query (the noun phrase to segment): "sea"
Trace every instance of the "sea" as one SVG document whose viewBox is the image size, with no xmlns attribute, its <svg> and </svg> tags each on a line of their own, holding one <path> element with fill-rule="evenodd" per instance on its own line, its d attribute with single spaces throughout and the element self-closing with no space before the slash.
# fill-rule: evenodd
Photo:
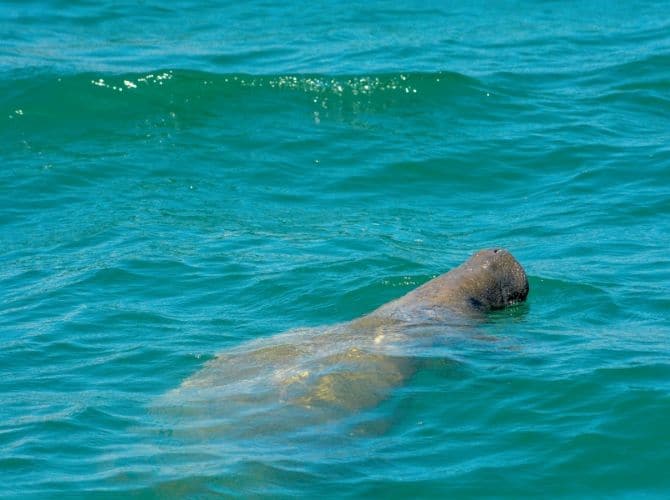
<svg viewBox="0 0 670 500">
<path fill-rule="evenodd" d="M 668 498 L 670 491 L 670 7 L 666 1 L 390 2 L 155 0 L 1 0 L 0 11 L 0 498 Z M 460 264 L 480 248 L 507 248 L 526 269 L 531 287 L 527 302 L 460 328 L 444 325 L 423 332 L 421 345 L 399 340 L 392 356 L 414 367 L 380 390 L 375 370 L 388 368 L 387 358 L 363 357 L 337 390 L 372 392 L 379 398 L 329 414 L 304 405 L 253 398 L 276 383 L 267 366 L 290 369 L 294 350 L 317 340 L 324 351 L 350 337 L 343 325 Z M 199 379 L 198 398 L 182 389 Z M 268 377 L 245 379 L 254 366 Z M 323 391 L 330 377 L 305 388 Z M 245 411 L 230 410 L 238 399 L 245 399 Z M 253 345 L 268 356 L 245 356 Z"/>
</svg>

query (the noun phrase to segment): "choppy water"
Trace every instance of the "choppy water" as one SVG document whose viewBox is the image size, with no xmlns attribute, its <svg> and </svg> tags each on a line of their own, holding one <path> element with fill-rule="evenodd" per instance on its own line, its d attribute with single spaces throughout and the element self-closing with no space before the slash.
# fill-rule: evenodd
<svg viewBox="0 0 670 500">
<path fill-rule="evenodd" d="M 0 475 L 3 497 L 260 495 L 264 496 L 407 497 L 447 495 L 667 496 L 670 428 L 670 258 L 670 26 L 664 1 L 612 6 L 609 2 L 516 4 L 462 3 L 428 9 L 424 4 L 251 2 L 225 7 L 219 2 L 14 2 L 0 3 Z M 355 318 L 460 263 L 476 249 L 495 245 L 509 248 L 528 270 L 531 288 L 528 305 L 493 315 L 464 334 L 435 331 L 439 346 L 404 353 L 416 368 L 375 404 L 305 424 L 300 432 L 284 430 L 281 410 L 254 436 L 217 401 L 179 400 L 178 388 L 218 354 L 245 348 L 245 342 L 274 342 L 283 331 L 337 324 Z M 160 411 L 167 397 L 178 412 Z"/>
</svg>

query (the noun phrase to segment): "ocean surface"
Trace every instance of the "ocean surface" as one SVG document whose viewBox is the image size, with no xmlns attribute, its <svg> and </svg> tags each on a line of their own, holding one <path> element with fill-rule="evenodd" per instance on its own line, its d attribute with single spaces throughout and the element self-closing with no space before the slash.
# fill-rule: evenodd
<svg viewBox="0 0 670 500">
<path fill-rule="evenodd" d="M 668 497 L 670 493 L 670 25 L 668 2 L 383 2 L 173 1 L 13 1 L 0 4 L 0 498 L 325 497 L 329 498 L 548 497 Z M 291 369 L 295 348 L 327 349 L 351 339 L 343 325 L 461 263 L 479 248 L 507 247 L 526 268 L 531 286 L 527 303 L 467 325 L 436 327 L 396 339 L 391 355 L 362 358 L 356 369 L 373 366 L 393 379 L 345 378 L 342 390 L 355 397 L 369 389 L 379 398 L 333 412 L 268 400 L 277 369 Z"/>
</svg>

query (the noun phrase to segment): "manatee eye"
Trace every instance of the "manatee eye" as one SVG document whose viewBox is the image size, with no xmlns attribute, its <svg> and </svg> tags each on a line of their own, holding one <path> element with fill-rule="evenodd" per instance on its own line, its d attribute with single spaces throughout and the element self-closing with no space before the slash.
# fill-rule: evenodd
<svg viewBox="0 0 670 500">
<path fill-rule="evenodd" d="M 483 309 L 483 304 L 481 301 L 474 297 L 470 297 L 468 300 L 469 303 L 473 308 L 478 309 Z"/>
</svg>

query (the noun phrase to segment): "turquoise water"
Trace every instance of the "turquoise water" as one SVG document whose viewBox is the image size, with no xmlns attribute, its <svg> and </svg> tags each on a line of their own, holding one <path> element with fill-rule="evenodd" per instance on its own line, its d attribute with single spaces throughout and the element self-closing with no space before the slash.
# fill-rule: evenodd
<svg viewBox="0 0 670 500">
<path fill-rule="evenodd" d="M 608 2 L 456 3 L 430 8 L 419 2 L 311 3 L 256 1 L 228 7 L 219 2 L 14 2 L 0 3 L 0 349 L 0 475 L 3 497 L 81 497 L 316 496 L 341 497 L 530 496 L 667 496 L 670 428 L 670 258 L 670 26 L 664 1 L 617 5 Z M 286 431 L 281 410 L 255 428 L 243 417 L 232 418 L 214 390 L 198 405 L 174 392 L 218 355 L 298 329 L 320 335 L 321 327 L 351 320 L 459 264 L 478 248 L 506 246 L 528 270 L 531 291 L 526 305 L 495 314 L 464 332 L 434 331 L 437 345 L 403 353 L 418 369 L 374 404 Z M 179 411 L 166 411 L 165 398 Z"/>
</svg>

